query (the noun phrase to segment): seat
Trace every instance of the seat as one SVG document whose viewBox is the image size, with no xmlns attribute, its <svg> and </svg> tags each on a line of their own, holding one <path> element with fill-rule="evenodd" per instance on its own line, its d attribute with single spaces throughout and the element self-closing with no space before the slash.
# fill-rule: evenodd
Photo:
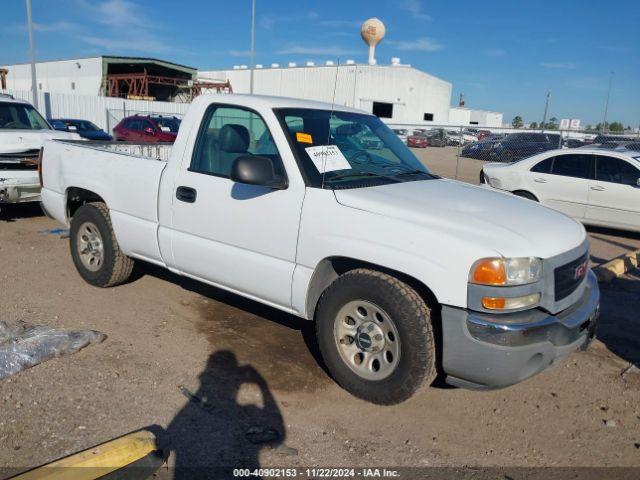
<svg viewBox="0 0 640 480">
<path fill-rule="evenodd" d="M 218 174 L 228 176 L 230 173 L 233 162 L 240 156 L 248 154 L 248 150 L 250 143 L 250 135 L 248 129 L 242 125 L 236 124 L 227 124 L 220 129 L 217 143 L 216 160 L 213 171 Z"/>
</svg>

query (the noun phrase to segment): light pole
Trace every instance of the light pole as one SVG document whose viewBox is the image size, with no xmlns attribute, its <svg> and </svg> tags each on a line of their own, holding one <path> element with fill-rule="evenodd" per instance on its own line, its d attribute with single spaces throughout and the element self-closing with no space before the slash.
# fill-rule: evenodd
<svg viewBox="0 0 640 480">
<path fill-rule="evenodd" d="M 255 67 L 254 62 L 255 53 L 254 49 L 255 31 L 255 22 L 256 4 L 256 0 L 252 0 L 252 6 L 251 29 L 250 52 L 250 94 L 253 94 L 254 88 L 254 71 Z"/>
<path fill-rule="evenodd" d="M 548 111 L 548 107 L 551 93 L 549 89 L 547 92 L 546 98 L 544 111 L 543 120 L 541 124 L 541 130 L 544 130 Z"/>
<path fill-rule="evenodd" d="M 606 130 L 606 120 L 607 116 L 611 90 L 612 86 L 612 81 L 614 73 L 612 70 L 610 73 L 608 90 L 607 93 L 604 111 L 603 117 L 603 121 L 601 125 L 601 132 Z"/>
<path fill-rule="evenodd" d="M 38 109 L 38 100 L 37 81 L 36 77 L 35 54 L 35 50 L 33 38 L 33 31 L 31 11 L 31 5 L 30 0 L 26 0 L 26 6 L 28 26 L 28 30 L 30 53 L 31 72 L 32 82 L 32 86 L 33 104 L 36 109 Z"/>
</svg>

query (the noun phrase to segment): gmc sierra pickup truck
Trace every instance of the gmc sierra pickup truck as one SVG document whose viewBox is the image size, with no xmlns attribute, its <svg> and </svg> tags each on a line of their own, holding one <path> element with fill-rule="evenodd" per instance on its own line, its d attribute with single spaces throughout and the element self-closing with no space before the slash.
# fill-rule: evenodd
<svg viewBox="0 0 640 480">
<path fill-rule="evenodd" d="M 440 374 L 452 385 L 483 390 L 513 385 L 559 362 L 580 347 L 586 348 L 594 334 L 599 310 L 599 287 L 588 265 L 588 240 L 583 226 L 572 219 L 527 200 L 432 175 L 393 132 L 374 115 L 342 106 L 283 98 L 223 94 L 197 97 L 189 108 L 174 145 L 162 147 L 165 155 L 134 155 L 112 147 L 52 140 L 45 145 L 41 160 L 43 204 L 47 214 L 70 227 L 70 252 L 79 274 L 92 285 L 105 288 L 126 282 L 136 261 L 149 262 L 315 322 L 319 348 L 330 373 L 338 383 L 354 395 L 379 404 L 399 403 Z M 375 148 L 361 138 L 379 138 Z"/>
</svg>

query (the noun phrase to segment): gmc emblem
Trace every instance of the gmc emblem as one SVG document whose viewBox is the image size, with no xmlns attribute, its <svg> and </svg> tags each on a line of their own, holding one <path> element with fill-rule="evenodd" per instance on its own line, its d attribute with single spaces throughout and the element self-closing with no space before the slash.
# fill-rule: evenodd
<svg viewBox="0 0 640 480">
<path fill-rule="evenodd" d="M 576 280 L 586 275 L 588 268 L 588 260 L 585 260 L 585 261 L 576 267 L 574 274 L 574 279 Z"/>
</svg>

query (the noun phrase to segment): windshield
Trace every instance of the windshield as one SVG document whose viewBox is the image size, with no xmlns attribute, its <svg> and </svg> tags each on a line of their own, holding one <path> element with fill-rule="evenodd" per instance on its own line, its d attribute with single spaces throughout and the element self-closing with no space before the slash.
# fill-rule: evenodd
<svg viewBox="0 0 640 480">
<path fill-rule="evenodd" d="M 169 131 L 173 133 L 177 133 L 179 129 L 180 124 L 180 120 L 174 117 L 151 117 L 152 120 L 157 124 L 159 128 L 169 129 Z"/>
<path fill-rule="evenodd" d="M 90 132 L 101 131 L 96 125 L 89 121 L 83 120 L 65 120 L 64 123 L 67 127 L 71 126 L 76 127 L 77 131 L 82 132 Z"/>
<path fill-rule="evenodd" d="M 438 178 L 431 174 L 404 144 L 397 135 L 375 116 L 348 112 L 310 109 L 276 109 L 275 111 L 293 147 L 308 184 L 320 188 L 355 188 L 390 183 Z"/>
<path fill-rule="evenodd" d="M 35 108 L 28 104 L 0 102 L 0 130 L 50 130 L 51 128 L 41 115 L 37 112 Z"/>
</svg>

